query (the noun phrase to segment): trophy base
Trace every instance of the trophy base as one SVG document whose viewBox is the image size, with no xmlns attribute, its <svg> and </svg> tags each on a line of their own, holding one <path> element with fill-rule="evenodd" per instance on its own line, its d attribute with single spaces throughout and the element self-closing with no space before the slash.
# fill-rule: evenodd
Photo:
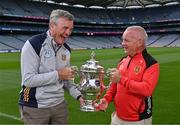
<svg viewBox="0 0 180 125">
<path fill-rule="evenodd" d="M 88 112 L 95 112 L 95 111 L 94 107 L 87 106 L 83 106 L 82 108 L 81 106 L 81 111 Z"/>
<path fill-rule="evenodd" d="M 96 112 L 95 108 L 93 106 L 93 101 L 91 100 L 85 100 L 85 104 L 82 106 L 80 110 L 86 112 Z"/>
</svg>

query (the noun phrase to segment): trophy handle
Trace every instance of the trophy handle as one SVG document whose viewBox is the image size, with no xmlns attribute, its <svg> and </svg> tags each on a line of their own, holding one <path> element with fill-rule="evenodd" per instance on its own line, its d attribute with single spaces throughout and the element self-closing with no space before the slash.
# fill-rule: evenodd
<svg viewBox="0 0 180 125">
<path fill-rule="evenodd" d="M 95 100 L 92 102 L 95 103 L 99 100 L 105 89 L 106 88 L 103 80 L 104 78 L 104 71 L 105 70 L 101 69 L 99 71 L 99 77 L 98 75 L 100 82 L 100 91 L 97 95 Z"/>
</svg>

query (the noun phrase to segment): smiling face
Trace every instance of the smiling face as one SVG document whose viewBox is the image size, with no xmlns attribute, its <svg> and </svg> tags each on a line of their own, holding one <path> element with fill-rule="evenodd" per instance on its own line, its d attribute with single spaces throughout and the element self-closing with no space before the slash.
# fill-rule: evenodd
<svg viewBox="0 0 180 125">
<path fill-rule="evenodd" d="M 133 56 L 144 49 L 145 48 L 145 44 L 144 37 L 141 30 L 137 29 L 134 28 L 134 29 L 129 28 L 128 30 L 127 28 L 123 34 L 122 39 L 122 46 L 124 49 L 124 51 L 127 55 L 132 56 Z"/>
<path fill-rule="evenodd" d="M 50 22 L 50 27 L 49 25 L 50 29 L 50 33 L 51 35 L 54 39 L 54 41 L 58 44 L 62 44 L 60 45 L 64 44 L 66 39 L 71 35 L 74 25 L 73 20 L 69 20 L 65 17 L 58 17 L 60 18 L 56 21 L 58 22 Z"/>
</svg>

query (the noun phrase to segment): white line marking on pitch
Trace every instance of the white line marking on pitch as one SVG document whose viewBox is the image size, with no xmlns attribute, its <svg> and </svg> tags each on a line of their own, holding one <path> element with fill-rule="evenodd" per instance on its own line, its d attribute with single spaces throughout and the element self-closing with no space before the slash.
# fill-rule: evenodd
<svg viewBox="0 0 180 125">
<path fill-rule="evenodd" d="M 9 118 L 20 121 L 23 121 L 21 119 L 12 115 L 11 115 L 4 113 L 0 112 L 0 116 L 6 117 Z"/>
</svg>

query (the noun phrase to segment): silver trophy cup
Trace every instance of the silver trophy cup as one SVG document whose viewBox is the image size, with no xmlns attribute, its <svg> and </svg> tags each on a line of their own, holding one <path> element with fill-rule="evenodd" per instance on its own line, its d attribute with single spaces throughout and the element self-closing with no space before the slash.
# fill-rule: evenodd
<svg viewBox="0 0 180 125">
<path fill-rule="evenodd" d="M 80 67 L 80 80 L 79 89 L 81 92 L 83 96 L 85 104 L 81 107 L 81 111 L 89 112 L 93 112 L 96 111 L 94 107 L 93 108 L 93 103 L 94 103 L 99 99 L 105 88 L 103 81 L 104 73 L 104 69 L 100 64 L 99 66 L 98 61 L 95 60 L 95 54 L 93 51 L 91 54 L 91 59 L 86 62 L 85 64 Z"/>
</svg>

